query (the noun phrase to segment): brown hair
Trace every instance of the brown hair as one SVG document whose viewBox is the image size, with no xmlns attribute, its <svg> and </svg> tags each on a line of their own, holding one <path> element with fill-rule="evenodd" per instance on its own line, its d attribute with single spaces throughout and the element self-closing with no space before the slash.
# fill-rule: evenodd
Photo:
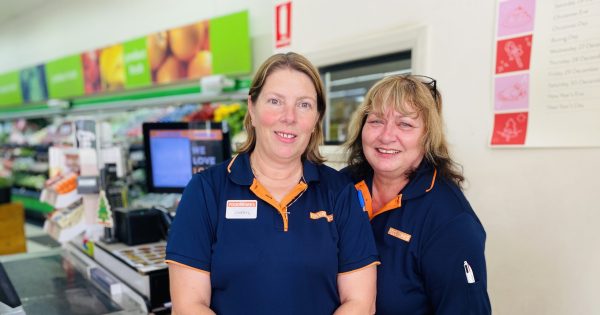
<svg viewBox="0 0 600 315">
<path fill-rule="evenodd" d="M 324 135 L 323 137 L 322 123 L 325 113 L 326 106 L 325 101 L 324 87 L 318 71 L 306 58 L 299 54 L 292 52 L 276 54 L 267 59 L 259 68 L 252 81 L 249 92 L 249 97 L 252 102 L 256 102 L 268 77 L 277 70 L 284 69 L 291 69 L 305 74 L 309 77 L 315 88 L 317 96 L 317 104 L 318 118 L 315 130 L 311 135 L 309 142 L 302 156 L 302 158 L 318 164 L 323 163 L 326 159 L 319 153 L 319 145 L 323 143 Z M 247 138 L 237 151 L 241 153 L 253 151 L 256 143 L 256 131 L 252 125 L 249 113 L 247 113 L 244 119 L 244 124 L 247 134 Z"/>
<path fill-rule="evenodd" d="M 436 87 L 436 81 L 427 77 L 415 75 L 393 75 L 380 80 L 368 91 L 363 102 L 356 110 L 349 125 L 348 138 L 344 145 L 348 153 L 348 162 L 351 172 L 362 178 L 373 171 L 365 157 L 362 146 L 362 132 L 368 113 L 374 113 L 383 114 L 387 107 L 391 106 L 393 110 L 406 115 L 416 114 L 423 118 L 424 130 L 421 141 L 425 154 L 425 158 L 437 168 L 439 174 L 451 180 L 460 187 L 464 179 L 460 165 L 453 161 L 449 154 L 448 145 L 445 138 L 442 114 L 442 97 Z"/>
</svg>

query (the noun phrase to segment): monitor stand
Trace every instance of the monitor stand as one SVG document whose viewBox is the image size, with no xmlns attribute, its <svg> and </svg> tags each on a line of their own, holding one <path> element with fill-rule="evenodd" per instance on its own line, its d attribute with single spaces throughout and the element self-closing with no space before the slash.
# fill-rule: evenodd
<svg viewBox="0 0 600 315">
<path fill-rule="evenodd" d="M 12 283 L 8 277 L 3 265 L 0 262 L 0 314 L 21 315 L 25 315 L 20 299 L 14 288 Z"/>
</svg>

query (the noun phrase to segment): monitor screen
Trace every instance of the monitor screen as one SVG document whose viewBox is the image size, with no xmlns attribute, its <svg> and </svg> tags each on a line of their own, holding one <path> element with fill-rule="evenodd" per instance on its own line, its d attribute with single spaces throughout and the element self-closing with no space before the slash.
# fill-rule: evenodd
<svg viewBox="0 0 600 315">
<path fill-rule="evenodd" d="M 182 192 L 192 175 L 230 158 L 231 154 L 227 129 L 222 123 L 200 122 L 171 122 L 167 123 L 143 123 L 144 148 L 146 161 L 146 177 L 149 192 Z"/>
</svg>

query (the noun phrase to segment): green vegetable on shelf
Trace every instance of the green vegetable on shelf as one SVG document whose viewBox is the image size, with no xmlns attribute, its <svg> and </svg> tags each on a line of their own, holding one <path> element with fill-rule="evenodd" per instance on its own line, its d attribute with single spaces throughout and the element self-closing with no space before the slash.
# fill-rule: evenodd
<svg viewBox="0 0 600 315">
<path fill-rule="evenodd" d="M 11 179 L 6 177 L 0 177 L 0 204 L 7 203 L 11 201 Z"/>
<path fill-rule="evenodd" d="M 12 186 L 12 180 L 10 178 L 4 177 L 0 177 L 0 188 L 7 188 Z"/>
</svg>

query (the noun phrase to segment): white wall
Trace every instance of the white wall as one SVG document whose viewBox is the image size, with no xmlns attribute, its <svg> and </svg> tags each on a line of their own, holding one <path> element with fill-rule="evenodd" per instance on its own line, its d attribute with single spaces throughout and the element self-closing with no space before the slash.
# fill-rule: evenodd
<svg viewBox="0 0 600 315">
<path fill-rule="evenodd" d="M 445 112 L 448 135 L 457 160 L 463 164 L 469 183 L 466 193 L 485 226 L 488 234 L 487 247 L 489 290 L 495 314 L 600 314 L 600 302 L 596 294 L 600 291 L 600 232 L 596 232 L 600 221 L 600 171 L 595 166 L 600 159 L 600 149 L 492 149 L 487 146 L 492 123 L 491 84 L 495 0 L 418 1 L 398 0 L 345 1 L 295 0 L 293 17 L 303 22 L 294 21 L 293 38 L 295 49 L 324 62 L 337 55 L 340 63 L 354 55 L 342 53 L 349 43 L 357 43 L 365 56 L 387 44 L 376 34 L 395 33 L 418 26 L 425 27 L 425 42 L 421 44 L 419 71 L 436 78 L 445 100 Z M 172 1 L 178 4 L 165 9 L 163 1 L 154 0 L 106 1 L 63 1 L 53 1 L 27 15 L 0 25 L 0 73 L 60 57 L 213 16 L 249 8 L 255 60 L 261 60 L 271 52 L 273 0 L 193 1 Z M 402 48 L 400 42 L 390 38 L 389 45 Z M 371 38 L 379 43 L 365 44 L 365 38 Z M 338 53 L 335 47 L 345 47 Z"/>
</svg>

